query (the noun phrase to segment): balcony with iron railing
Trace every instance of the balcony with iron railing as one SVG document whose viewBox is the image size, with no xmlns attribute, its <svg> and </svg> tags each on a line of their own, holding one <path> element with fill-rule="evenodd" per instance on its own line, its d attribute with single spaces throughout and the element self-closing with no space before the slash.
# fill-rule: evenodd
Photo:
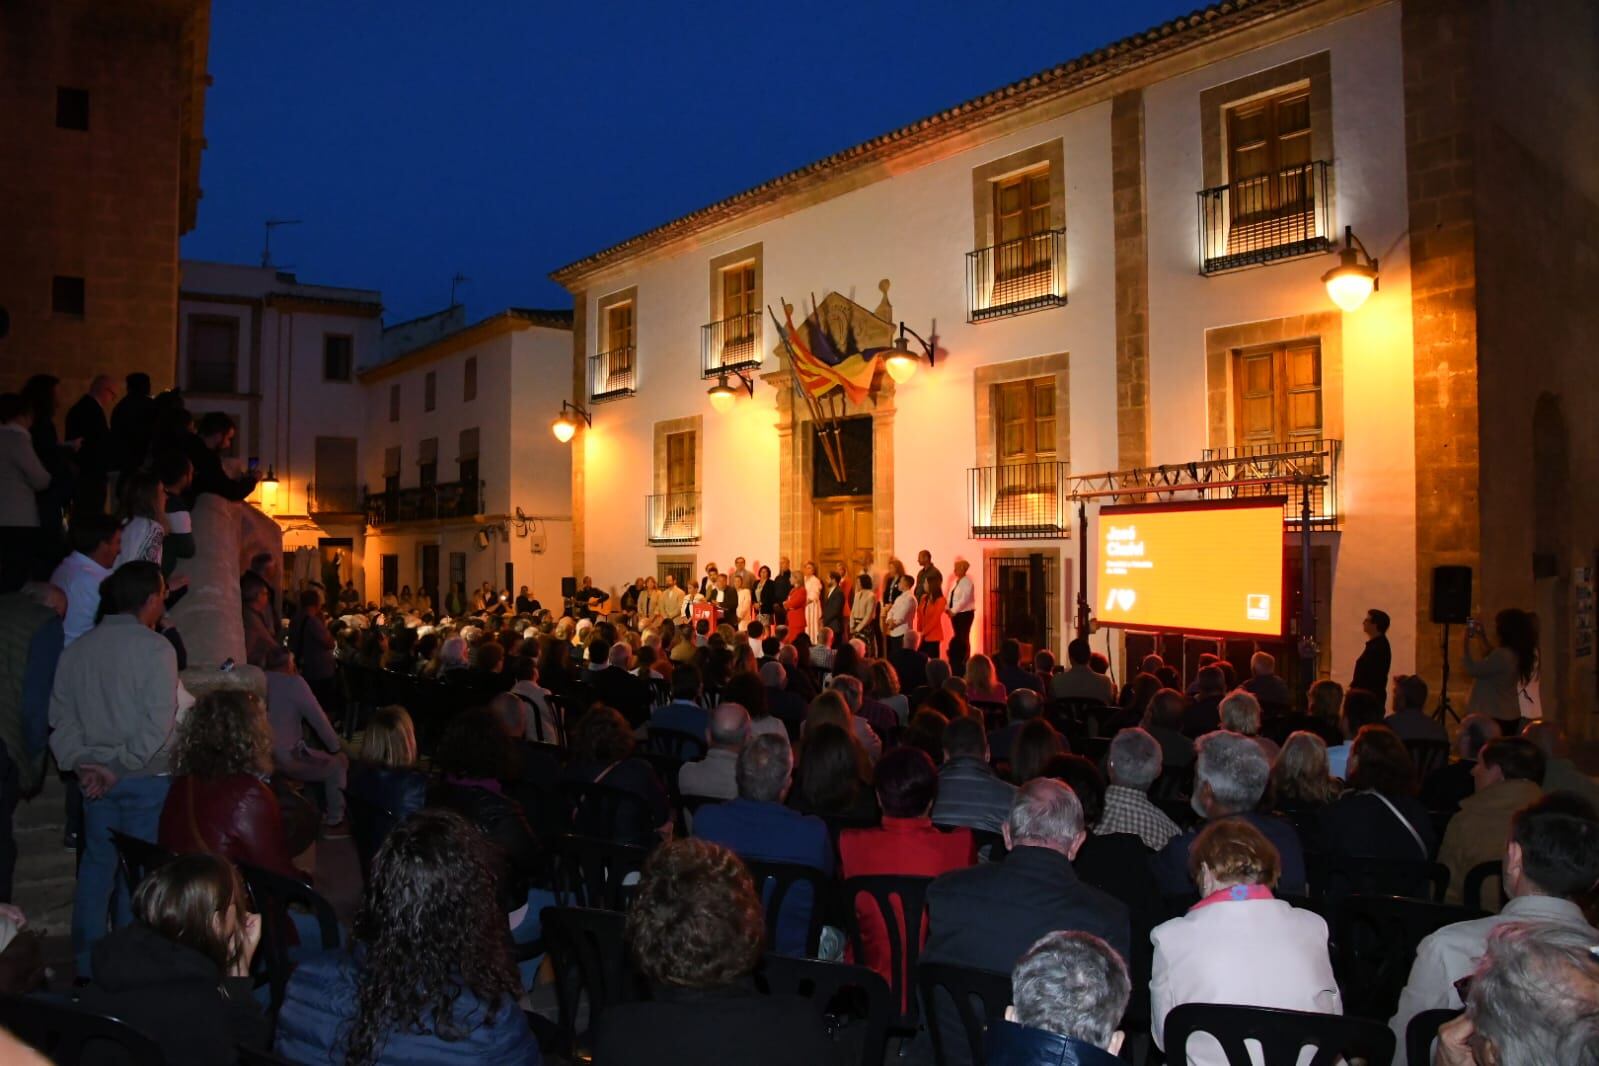
<svg viewBox="0 0 1599 1066">
<path fill-rule="evenodd" d="M 975 539 L 1059 539 L 1069 537 L 1072 517 L 1068 462 L 1042 461 L 973 468 L 968 469 L 969 535 Z"/>
<path fill-rule="evenodd" d="M 763 361 L 760 349 L 762 320 L 760 312 L 749 312 L 702 326 L 702 379 L 709 379 L 736 372 L 747 372 L 759 369 Z"/>
<path fill-rule="evenodd" d="M 652 545 L 690 545 L 698 543 L 700 535 L 700 492 L 673 492 L 646 496 L 648 542 Z"/>
<path fill-rule="evenodd" d="M 352 484 L 322 485 L 308 483 L 306 487 L 307 514 L 312 516 L 348 514 L 359 515 L 364 511 L 360 486 Z"/>
<path fill-rule="evenodd" d="M 592 356 L 589 360 L 590 384 L 590 402 L 597 403 L 627 397 L 635 394 L 637 377 L 637 355 L 635 347 L 627 346 Z"/>
<path fill-rule="evenodd" d="M 379 526 L 401 522 L 428 521 L 471 517 L 485 513 L 484 500 L 484 481 L 478 480 L 437 483 L 376 493 L 367 493 L 365 500 L 368 525 Z"/>
<path fill-rule="evenodd" d="M 1341 473 L 1342 440 L 1327 438 L 1304 438 L 1289 441 L 1269 442 L 1204 450 L 1204 461 L 1224 461 L 1233 464 L 1227 475 L 1228 480 L 1263 479 L 1263 484 L 1201 490 L 1201 498 L 1228 499 L 1278 495 L 1285 495 L 1284 526 L 1299 529 L 1303 521 L 1304 492 L 1294 481 L 1295 476 L 1318 480 L 1309 486 L 1309 521 L 1311 530 L 1336 530 L 1340 524 L 1339 478 Z"/>
<path fill-rule="evenodd" d="M 966 254 L 968 321 L 974 322 L 1064 305 L 1066 301 L 1065 229 L 1037 233 Z"/>
<path fill-rule="evenodd" d="M 1313 161 L 1198 192 L 1198 220 L 1202 276 L 1278 260 L 1324 252 L 1332 247 L 1331 203 L 1329 193 L 1329 163 Z"/>
</svg>

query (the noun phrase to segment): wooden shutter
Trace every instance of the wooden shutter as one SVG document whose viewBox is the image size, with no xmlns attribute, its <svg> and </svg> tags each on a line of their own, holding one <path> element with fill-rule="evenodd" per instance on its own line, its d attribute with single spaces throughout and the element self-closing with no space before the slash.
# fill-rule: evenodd
<svg viewBox="0 0 1599 1066">
<path fill-rule="evenodd" d="M 1047 376 L 1004 383 L 995 386 L 993 405 L 996 429 L 996 453 L 1000 464 L 1054 461 L 1057 452 L 1056 415 L 1056 384 L 1053 376 Z"/>
<path fill-rule="evenodd" d="M 356 497 L 358 441 L 354 438 L 316 437 L 315 442 L 314 464 L 317 502 L 322 510 L 352 512 L 358 509 Z"/>
<path fill-rule="evenodd" d="M 1311 162 L 1310 90 L 1302 87 L 1229 108 L 1227 112 L 1228 153 L 1231 213 L 1234 220 L 1267 217 L 1284 212 L 1305 210 L 1311 191 L 1309 176 L 1302 168 Z"/>
<path fill-rule="evenodd" d="M 995 242 L 1001 244 L 1048 231 L 1050 214 L 1049 169 L 1046 167 L 995 182 Z"/>
<path fill-rule="evenodd" d="M 478 385 L 478 361 L 476 355 L 466 358 L 464 365 L 463 394 L 463 402 L 470 402 L 476 399 Z"/>
<path fill-rule="evenodd" d="M 237 391 L 239 320 L 229 316 L 192 316 L 189 321 L 188 388 L 192 391 L 204 393 L 232 393 Z"/>
<path fill-rule="evenodd" d="M 607 369 L 610 374 L 622 374 L 630 372 L 633 367 L 634 335 L 634 307 L 631 301 L 608 307 L 607 312 L 607 349 L 609 356 Z"/>
<path fill-rule="evenodd" d="M 1319 438 L 1322 434 L 1321 369 L 1319 346 L 1316 342 L 1299 342 L 1272 348 L 1241 351 L 1234 356 L 1235 440 L 1238 445 L 1253 445 Z"/>
<path fill-rule="evenodd" d="M 667 439 L 667 493 L 672 494 L 694 492 L 696 485 L 696 434 L 690 431 L 668 434 Z"/>
</svg>

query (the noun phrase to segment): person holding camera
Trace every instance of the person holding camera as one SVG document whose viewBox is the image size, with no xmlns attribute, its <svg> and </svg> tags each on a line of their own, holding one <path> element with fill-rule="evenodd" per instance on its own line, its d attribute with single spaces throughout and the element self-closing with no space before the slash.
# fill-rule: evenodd
<svg viewBox="0 0 1599 1066">
<path fill-rule="evenodd" d="M 1536 617 L 1527 611 L 1509 607 L 1495 616 L 1495 646 L 1490 647 L 1483 622 L 1474 618 L 1468 622 L 1464 644 L 1464 669 L 1473 681 L 1467 704 L 1467 713 L 1482 713 L 1497 720 L 1504 736 L 1515 736 L 1524 722 L 1541 716 L 1537 690 L 1538 660 L 1538 633 Z"/>
</svg>

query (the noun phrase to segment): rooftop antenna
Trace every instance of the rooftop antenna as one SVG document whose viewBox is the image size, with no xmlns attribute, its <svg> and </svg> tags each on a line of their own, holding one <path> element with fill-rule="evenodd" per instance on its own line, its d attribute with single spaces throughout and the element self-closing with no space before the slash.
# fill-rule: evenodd
<svg viewBox="0 0 1599 1066">
<path fill-rule="evenodd" d="M 448 306 L 452 308 L 456 305 L 456 291 L 459 284 L 465 283 L 471 281 L 468 277 L 458 271 L 453 276 L 451 280 L 450 300 Z"/>
<path fill-rule="evenodd" d="M 287 219 L 269 218 L 264 223 L 265 236 L 261 260 L 261 267 L 266 268 L 271 267 L 271 259 L 270 244 L 273 230 L 279 226 L 302 224 L 300 219 Z"/>
</svg>

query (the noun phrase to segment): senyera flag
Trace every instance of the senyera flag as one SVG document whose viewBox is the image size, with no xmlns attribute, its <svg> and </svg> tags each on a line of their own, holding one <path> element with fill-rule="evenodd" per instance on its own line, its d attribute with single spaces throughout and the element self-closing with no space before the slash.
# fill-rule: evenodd
<svg viewBox="0 0 1599 1066">
<path fill-rule="evenodd" d="M 792 307 L 785 304 L 785 324 L 776 323 L 775 312 L 771 312 L 790 354 L 792 364 L 801 386 L 810 395 L 818 398 L 835 388 L 841 388 L 853 402 L 862 403 L 867 399 L 877 367 L 877 354 L 858 354 L 842 357 L 818 329 L 820 356 L 806 343 L 802 331 L 796 328 L 792 320 Z"/>
</svg>

